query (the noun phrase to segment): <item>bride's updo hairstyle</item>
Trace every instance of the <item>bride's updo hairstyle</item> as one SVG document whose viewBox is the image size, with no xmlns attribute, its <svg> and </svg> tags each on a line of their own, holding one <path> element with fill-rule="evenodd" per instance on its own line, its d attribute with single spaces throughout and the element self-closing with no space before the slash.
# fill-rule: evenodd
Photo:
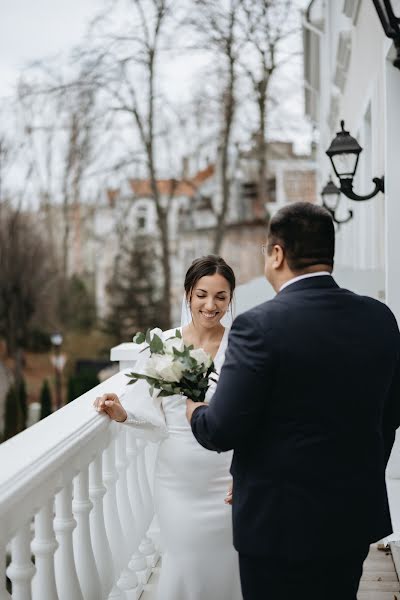
<svg viewBox="0 0 400 600">
<path fill-rule="evenodd" d="M 233 270 L 225 261 L 222 257 L 214 255 L 208 255 L 194 260 L 187 272 L 185 278 L 184 286 L 187 300 L 190 300 L 192 291 L 198 281 L 205 276 L 211 276 L 217 273 L 224 277 L 230 286 L 230 298 L 232 301 L 233 294 L 236 284 L 235 276 Z"/>
</svg>

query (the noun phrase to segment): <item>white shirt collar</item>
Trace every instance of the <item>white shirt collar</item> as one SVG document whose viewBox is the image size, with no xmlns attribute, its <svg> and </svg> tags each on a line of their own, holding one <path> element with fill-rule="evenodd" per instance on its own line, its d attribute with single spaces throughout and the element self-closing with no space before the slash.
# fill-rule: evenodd
<svg viewBox="0 0 400 600">
<path fill-rule="evenodd" d="M 294 283 L 303 279 L 320 276 L 327 276 L 325 275 L 331 276 L 331 273 L 327 271 L 319 271 L 317 272 L 309 273 L 294 277 L 283 284 L 279 290 L 279 292 L 281 291 L 288 286 Z"/>
</svg>

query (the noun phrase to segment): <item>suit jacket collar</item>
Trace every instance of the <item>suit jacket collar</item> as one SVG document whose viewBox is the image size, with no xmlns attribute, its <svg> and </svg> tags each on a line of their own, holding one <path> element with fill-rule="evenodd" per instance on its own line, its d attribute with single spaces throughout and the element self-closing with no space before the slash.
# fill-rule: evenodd
<svg viewBox="0 0 400 600">
<path fill-rule="evenodd" d="M 293 292 L 301 290 L 314 289 L 329 289 L 338 288 L 339 286 L 331 275 L 320 275 L 322 276 L 306 278 L 292 283 L 286 287 L 282 290 L 278 292 L 277 296 L 279 296 Z"/>
</svg>

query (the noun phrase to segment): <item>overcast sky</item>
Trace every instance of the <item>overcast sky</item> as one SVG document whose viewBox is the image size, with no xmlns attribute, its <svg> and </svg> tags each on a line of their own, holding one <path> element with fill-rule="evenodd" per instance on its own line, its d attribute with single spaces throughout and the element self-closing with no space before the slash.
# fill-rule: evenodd
<svg viewBox="0 0 400 600">
<path fill-rule="evenodd" d="M 0 0 L 0 100 L 12 96 L 21 70 L 33 61 L 52 57 L 62 53 L 66 56 L 73 47 L 82 41 L 89 22 L 104 5 L 103 0 Z M 310 128 L 303 118 L 303 103 L 302 76 L 301 69 L 292 69 L 286 74 L 297 82 L 289 97 L 283 90 L 279 114 L 275 115 L 272 125 L 273 135 L 293 137 L 299 151 L 305 151 L 308 145 Z M 202 63 L 202 56 L 186 56 L 181 54 L 167 67 L 168 93 L 183 100 L 190 92 L 191 86 Z M 298 5 L 304 8 L 310 0 L 297 0 Z"/>
<path fill-rule="evenodd" d="M 67 52 L 81 40 L 86 30 L 87 24 L 102 4 L 101 0 L 0 0 L 0 98 L 12 94 L 15 83 L 20 71 L 28 62 L 48 56 L 52 56 L 60 52 Z"/>
</svg>

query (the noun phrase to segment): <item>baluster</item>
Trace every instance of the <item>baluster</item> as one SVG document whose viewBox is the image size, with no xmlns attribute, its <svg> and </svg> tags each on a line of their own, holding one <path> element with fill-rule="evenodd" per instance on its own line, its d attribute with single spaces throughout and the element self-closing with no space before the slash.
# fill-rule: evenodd
<svg viewBox="0 0 400 600">
<path fill-rule="evenodd" d="M 30 547 L 31 543 L 30 520 L 21 526 L 11 543 L 11 552 L 12 560 L 7 570 L 7 574 L 12 583 L 12 596 L 13 600 L 31 600 L 31 581 L 36 570 L 32 562 Z"/>
<path fill-rule="evenodd" d="M 128 493 L 127 470 L 129 462 L 127 457 L 126 444 L 126 431 L 122 427 L 116 439 L 116 465 L 119 476 L 116 485 L 118 508 L 124 528 L 125 539 L 129 557 L 133 557 L 136 549 L 135 544 L 135 534 L 136 536 L 134 521 Z M 130 560 L 128 567 L 133 573 L 136 585 L 139 585 L 137 579 L 135 571 L 135 561 Z M 140 591 L 137 587 L 137 596 Z"/>
<path fill-rule="evenodd" d="M 116 483 L 118 479 L 118 475 L 115 463 L 115 440 L 112 440 L 108 447 L 104 450 L 103 478 L 107 491 L 104 500 L 104 509 L 106 532 L 110 543 L 114 564 L 114 569 L 118 579 L 118 589 L 125 591 L 129 591 L 134 590 L 137 586 L 137 579 L 135 573 L 127 568 L 129 558 L 128 551 L 126 547 L 125 538 L 119 517 L 116 492 Z"/>
<path fill-rule="evenodd" d="M 53 524 L 54 516 L 54 500 L 52 497 L 39 511 L 35 517 L 35 536 L 31 544 L 31 548 L 35 556 L 36 573 L 32 582 L 32 594 L 33 600 L 58 600 L 54 567 L 54 554 L 58 546 L 55 536 Z"/>
<path fill-rule="evenodd" d="M 0 577 L 1 575 L 0 584 L 0 600 L 12 600 L 11 596 L 7 590 L 6 585 L 6 544 L 0 537 Z"/>
<path fill-rule="evenodd" d="M 77 522 L 77 526 L 73 534 L 74 547 L 76 567 L 82 593 L 85 600 L 99 600 L 102 595 L 102 590 L 100 581 L 91 544 L 89 518 L 89 514 L 93 507 L 92 503 L 89 499 L 88 478 L 88 469 L 84 468 L 74 479 L 74 495 L 72 504 L 72 508 Z"/>
<path fill-rule="evenodd" d="M 127 474 L 128 492 L 132 510 L 133 526 L 135 533 L 134 538 L 134 554 L 130 564 L 139 574 L 140 581 L 146 583 L 147 579 L 146 568 L 147 570 L 147 562 L 145 556 L 138 550 L 143 533 L 143 510 L 140 492 L 137 468 L 137 446 L 134 432 L 127 430 L 127 445 L 128 469 Z"/>
<path fill-rule="evenodd" d="M 114 573 L 111 550 L 107 536 L 105 526 L 103 506 L 103 498 L 106 493 L 106 489 L 103 484 L 102 473 L 102 455 L 99 451 L 94 460 L 89 466 L 89 495 L 93 505 L 93 509 L 90 513 L 90 528 L 93 551 L 103 592 L 103 597 L 107 597 L 112 589 L 114 583 L 117 579 L 117 575 Z"/>
<path fill-rule="evenodd" d="M 154 512 L 154 489 L 155 471 L 159 445 L 158 443 L 148 443 L 145 449 L 147 472 L 151 496 L 153 500 L 153 517 L 148 530 L 147 534 L 151 539 L 156 549 L 156 553 L 155 560 L 158 560 L 159 554 L 158 550 L 160 541 L 160 532 L 157 517 Z"/>
<path fill-rule="evenodd" d="M 56 582 L 59 600 L 83 600 L 75 565 L 73 550 L 72 532 L 77 525 L 72 513 L 72 483 L 68 483 L 56 496 L 56 515 L 54 521 L 54 528 L 59 546 L 55 553 L 55 564 Z"/>
<path fill-rule="evenodd" d="M 151 566 L 155 566 L 155 555 L 156 553 L 154 545 L 151 539 L 147 536 L 147 532 L 150 526 L 154 513 L 154 509 L 153 500 L 148 481 L 147 473 L 146 456 L 145 452 L 146 448 L 146 442 L 143 440 L 138 440 L 138 446 L 139 450 L 138 455 L 138 468 L 139 482 L 144 509 L 145 521 L 144 535 L 140 545 L 140 549 L 147 558 Z"/>
</svg>

